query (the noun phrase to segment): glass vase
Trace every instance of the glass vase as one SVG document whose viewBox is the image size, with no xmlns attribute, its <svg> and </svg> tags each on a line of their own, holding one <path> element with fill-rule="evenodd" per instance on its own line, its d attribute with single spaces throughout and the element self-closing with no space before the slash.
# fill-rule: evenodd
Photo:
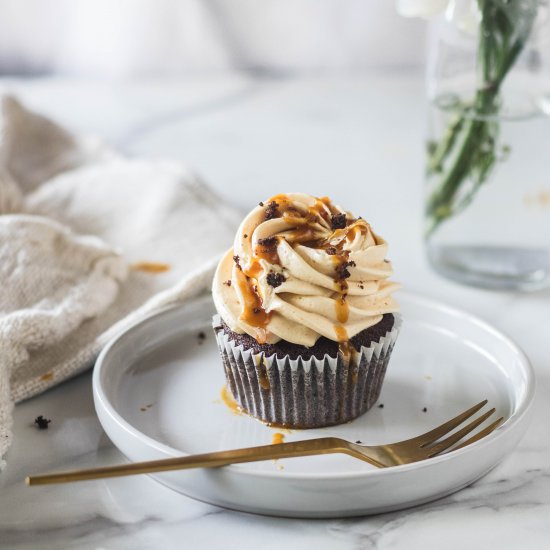
<svg viewBox="0 0 550 550">
<path fill-rule="evenodd" d="M 452 1 L 444 16 L 432 24 L 428 66 L 429 134 L 427 146 L 425 210 L 425 244 L 430 265 L 441 274 L 458 282 L 486 288 L 509 290 L 533 290 L 550 285 L 550 57 L 550 23 L 547 7 L 536 0 Z"/>
</svg>

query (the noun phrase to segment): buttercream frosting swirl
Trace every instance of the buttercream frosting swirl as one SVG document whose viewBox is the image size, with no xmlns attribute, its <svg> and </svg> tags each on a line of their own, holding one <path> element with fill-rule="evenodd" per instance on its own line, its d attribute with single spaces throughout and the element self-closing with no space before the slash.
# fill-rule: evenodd
<svg viewBox="0 0 550 550">
<path fill-rule="evenodd" d="M 398 311 L 399 307 L 391 294 L 400 286 L 388 280 L 392 272 L 392 264 L 386 259 L 387 243 L 373 232 L 369 224 L 336 206 L 327 198 L 316 198 L 306 194 L 290 193 L 276 196 L 252 210 L 239 226 L 233 246 L 220 261 L 213 281 L 213 295 L 217 311 L 228 326 L 236 333 L 247 333 L 261 343 L 275 343 L 281 339 L 309 347 L 322 335 L 342 344 L 361 331 L 379 322 L 384 314 Z"/>
</svg>

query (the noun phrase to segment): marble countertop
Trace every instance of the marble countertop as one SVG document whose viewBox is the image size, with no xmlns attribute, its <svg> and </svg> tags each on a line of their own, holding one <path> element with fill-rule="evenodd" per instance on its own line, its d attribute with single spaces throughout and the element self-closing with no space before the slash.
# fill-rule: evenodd
<svg viewBox="0 0 550 550">
<path fill-rule="evenodd" d="M 518 448 L 488 475 L 455 495 L 413 509 L 364 518 L 340 520 L 293 520 L 247 515 L 209 506 L 178 495 L 144 476 L 30 490 L 22 484 L 25 476 L 32 472 L 99 466 L 124 460 L 103 432 L 93 408 L 90 371 L 15 407 L 15 441 L 7 456 L 8 466 L 0 476 L 0 547 L 14 549 L 90 549 L 253 548 L 377 549 L 398 548 L 498 549 L 547 549 L 550 538 L 550 337 L 550 290 L 524 295 L 473 290 L 445 281 L 429 270 L 423 255 L 421 241 L 422 160 L 425 117 L 422 77 L 412 74 L 335 79 L 251 79 L 235 76 L 195 79 L 112 84 L 61 79 L 0 80 L 0 90 L 16 93 L 27 105 L 51 115 L 75 131 L 97 135 L 129 155 L 174 158 L 196 169 L 225 200 L 244 209 L 277 192 L 298 189 L 318 195 L 329 194 L 338 204 L 349 205 L 380 228 L 391 245 L 391 256 L 400 280 L 408 288 L 472 311 L 512 336 L 531 358 L 537 375 L 538 385 L 533 422 Z M 39 413 L 56 420 L 47 432 L 34 429 L 33 420 Z"/>
</svg>

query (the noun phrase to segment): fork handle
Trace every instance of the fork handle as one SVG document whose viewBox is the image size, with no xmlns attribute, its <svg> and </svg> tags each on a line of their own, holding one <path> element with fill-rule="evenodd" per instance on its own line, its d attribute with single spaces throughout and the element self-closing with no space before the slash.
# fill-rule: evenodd
<svg viewBox="0 0 550 550">
<path fill-rule="evenodd" d="M 26 477 L 26 484 L 31 485 L 41 485 L 72 482 L 105 478 L 197 468 L 212 468 L 232 464 L 285 458 L 337 453 L 349 454 L 363 459 L 378 467 L 383 466 L 374 459 L 370 460 L 363 455 L 359 456 L 349 447 L 349 443 L 338 438 L 328 437 L 308 440 L 214 452 L 174 458 L 72 471 Z"/>
</svg>

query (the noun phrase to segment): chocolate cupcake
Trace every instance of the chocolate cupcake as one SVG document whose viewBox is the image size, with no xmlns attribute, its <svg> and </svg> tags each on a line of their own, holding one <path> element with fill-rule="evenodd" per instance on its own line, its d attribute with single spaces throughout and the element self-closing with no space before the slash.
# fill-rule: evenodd
<svg viewBox="0 0 550 550">
<path fill-rule="evenodd" d="M 214 318 L 214 327 L 229 389 L 244 411 L 266 423 L 293 428 L 315 428 L 347 422 L 366 412 L 379 397 L 389 358 L 399 331 L 398 306 L 391 294 L 399 285 L 388 280 L 392 272 L 391 263 L 386 259 L 387 243 L 373 232 L 369 224 L 336 206 L 328 199 L 293 193 L 278 195 L 255 208 L 243 221 L 237 233 L 233 247 L 220 261 L 213 281 L 213 295 L 218 314 Z"/>
</svg>

